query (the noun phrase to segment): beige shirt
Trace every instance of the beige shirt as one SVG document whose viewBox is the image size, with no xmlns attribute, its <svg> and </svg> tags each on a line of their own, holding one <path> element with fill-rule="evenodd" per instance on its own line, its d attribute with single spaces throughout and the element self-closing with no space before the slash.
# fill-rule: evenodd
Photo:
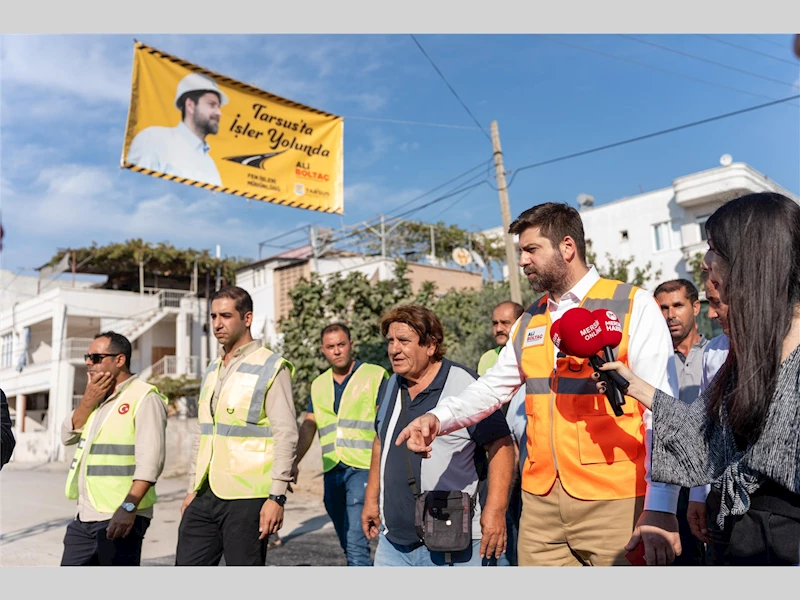
<svg viewBox="0 0 800 600">
<path fill-rule="evenodd" d="M 288 368 L 283 368 L 278 374 L 267 392 L 265 402 L 265 411 L 269 420 L 274 440 L 274 457 L 270 475 L 272 479 L 270 494 L 281 495 L 285 494 L 291 479 L 291 469 L 295 459 L 298 436 L 296 413 L 293 400 L 290 374 Z M 233 356 L 227 366 L 223 362 L 220 368 L 219 377 L 211 401 L 211 413 L 215 412 L 222 387 L 246 357 L 263 346 L 258 339 L 234 351 Z M 188 492 L 194 492 L 197 465 L 195 459 L 190 467 Z M 199 421 L 193 439 L 193 457 L 198 455 L 200 444 L 200 426 Z M 220 352 L 224 359 L 225 354 L 224 349 Z"/>
<path fill-rule="evenodd" d="M 152 392 L 146 395 L 140 403 L 134 419 L 135 435 L 135 470 L 132 479 L 151 482 L 155 484 L 163 469 L 165 463 L 167 414 L 166 402 L 157 394 Z M 79 466 L 77 518 L 84 522 L 94 522 L 110 520 L 114 513 L 101 513 L 92 506 L 88 496 L 84 469 Z M 97 413 L 87 434 L 87 451 L 90 442 L 95 437 L 117 398 L 138 377 L 132 376 L 116 386 L 112 395 L 95 409 Z M 73 410 L 62 423 L 62 442 L 67 446 L 79 443 L 83 429 L 73 429 Z M 149 508 L 137 511 L 138 515 L 147 518 L 153 518 L 153 506 Z"/>
</svg>

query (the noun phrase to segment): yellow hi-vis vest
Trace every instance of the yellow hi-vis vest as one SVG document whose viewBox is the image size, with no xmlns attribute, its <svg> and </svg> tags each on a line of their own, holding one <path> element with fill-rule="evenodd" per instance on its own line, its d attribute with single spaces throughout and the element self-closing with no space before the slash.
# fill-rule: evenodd
<svg viewBox="0 0 800 600">
<path fill-rule="evenodd" d="M 211 413 L 211 401 L 219 376 L 222 359 L 218 358 L 210 364 L 205 373 L 198 402 L 198 419 L 201 433 L 194 488 L 198 492 L 207 477 L 213 493 L 222 499 L 267 498 L 272 482 L 270 472 L 273 462 L 274 441 L 265 408 L 266 395 L 280 370 L 286 365 L 294 375 L 294 366 L 264 346 L 247 356 L 227 380 L 221 389 L 214 414 Z"/>
<path fill-rule="evenodd" d="M 502 347 L 499 346 L 484 353 L 480 358 L 477 372 L 479 376 L 483 376 L 488 370 L 496 364 Z"/>
<path fill-rule="evenodd" d="M 322 451 L 323 472 L 328 472 L 340 462 L 351 467 L 362 469 L 370 469 L 371 451 L 375 435 L 376 402 L 381 382 L 388 378 L 388 373 L 381 366 L 363 363 L 352 373 L 342 394 L 338 415 L 334 411 L 334 383 L 332 369 L 327 370 L 313 381 L 311 387 L 311 398 Z"/>
<path fill-rule="evenodd" d="M 558 475 L 564 489 L 573 497 L 583 500 L 610 500 L 637 497 L 645 494 L 645 456 L 643 414 L 644 410 L 636 400 L 626 396 L 622 416 L 615 416 L 604 394 L 599 393 L 591 376 L 593 369 L 588 360 L 572 357 L 558 358 L 553 368 L 555 352 L 550 335 L 551 320 L 545 295 L 525 312 L 514 335 L 514 346 L 518 362 L 526 378 L 527 456 L 522 475 L 522 489 L 534 495 L 547 495 Z M 614 352 L 618 360 L 627 365 L 629 332 L 633 299 L 638 288 L 613 280 L 599 279 L 580 304 L 589 311 L 603 308 L 613 311 L 623 325 L 622 341 Z"/>
<path fill-rule="evenodd" d="M 85 424 L 69 470 L 65 490 L 66 497 L 71 500 L 79 499 L 79 472 L 83 469 L 89 502 L 100 513 L 114 513 L 124 501 L 131 489 L 135 467 L 135 416 L 141 401 L 151 392 L 158 394 L 168 404 L 167 397 L 159 393 L 155 386 L 134 378 L 114 401 L 93 439 L 87 439 L 97 413 L 97 408 L 90 414 Z M 145 509 L 154 505 L 157 500 L 154 484 L 149 489 L 139 504 L 137 509 Z"/>
</svg>

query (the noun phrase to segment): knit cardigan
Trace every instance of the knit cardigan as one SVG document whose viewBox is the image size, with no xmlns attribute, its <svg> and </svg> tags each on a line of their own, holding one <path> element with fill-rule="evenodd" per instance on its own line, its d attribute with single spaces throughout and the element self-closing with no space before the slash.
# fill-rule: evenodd
<svg viewBox="0 0 800 600">
<path fill-rule="evenodd" d="M 738 445 L 732 430 L 727 424 L 726 414 L 724 409 L 718 423 L 709 416 L 707 408 L 716 379 L 701 396 L 689 405 L 657 389 L 652 404 L 653 441 L 652 446 L 651 471 L 652 480 L 689 487 L 711 483 L 722 492 L 720 510 L 715 522 L 721 529 L 727 515 L 741 515 L 749 510 L 751 495 L 769 479 L 795 494 L 800 494 L 800 346 L 781 363 L 774 394 L 768 410 L 764 429 L 757 441 L 742 448 Z"/>
</svg>

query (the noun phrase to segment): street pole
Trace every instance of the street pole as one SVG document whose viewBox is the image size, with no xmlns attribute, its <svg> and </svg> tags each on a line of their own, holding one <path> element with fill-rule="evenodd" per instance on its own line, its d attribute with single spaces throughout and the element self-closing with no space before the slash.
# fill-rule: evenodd
<svg viewBox="0 0 800 600">
<path fill-rule="evenodd" d="M 491 122 L 491 133 L 496 174 L 500 204 L 502 222 L 506 253 L 506 261 L 512 301 L 521 304 L 522 300 L 518 271 L 518 263 L 512 235 L 508 233 L 511 222 L 510 208 L 504 171 L 503 160 L 497 120 Z"/>
<path fill-rule="evenodd" d="M 385 220 L 385 216 L 381 213 L 381 254 L 382 258 L 386 258 L 386 243 Z"/>
<path fill-rule="evenodd" d="M 317 229 L 315 225 L 311 225 L 309 228 L 310 244 L 311 242 L 313 261 L 313 268 L 315 273 L 319 273 L 318 256 L 318 250 Z"/>
<path fill-rule="evenodd" d="M 215 291 L 218 291 L 220 289 L 221 273 L 221 261 L 220 263 L 221 255 L 221 248 L 218 243 L 216 246 L 216 254 L 217 264 L 215 286 Z"/>
<path fill-rule="evenodd" d="M 141 297 L 144 293 L 144 271 L 143 256 L 139 261 L 139 291 Z"/>
</svg>

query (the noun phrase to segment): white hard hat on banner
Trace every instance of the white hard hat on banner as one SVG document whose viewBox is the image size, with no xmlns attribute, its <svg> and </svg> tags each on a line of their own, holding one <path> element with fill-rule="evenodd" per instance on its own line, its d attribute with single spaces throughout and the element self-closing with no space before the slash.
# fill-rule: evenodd
<svg viewBox="0 0 800 600">
<path fill-rule="evenodd" d="M 179 108 L 178 102 L 183 95 L 188 92 L 199 91 L 205 91 L 214 92 L 218 94 L 220 98 L 220 106 L 224 106 L 228 102 L 228 98 L 219 88 L 214 80 L 198 73 L 191 73 L 183 78 L 179 83 L 176 91 L 175 104 Z"/>
</svg>

